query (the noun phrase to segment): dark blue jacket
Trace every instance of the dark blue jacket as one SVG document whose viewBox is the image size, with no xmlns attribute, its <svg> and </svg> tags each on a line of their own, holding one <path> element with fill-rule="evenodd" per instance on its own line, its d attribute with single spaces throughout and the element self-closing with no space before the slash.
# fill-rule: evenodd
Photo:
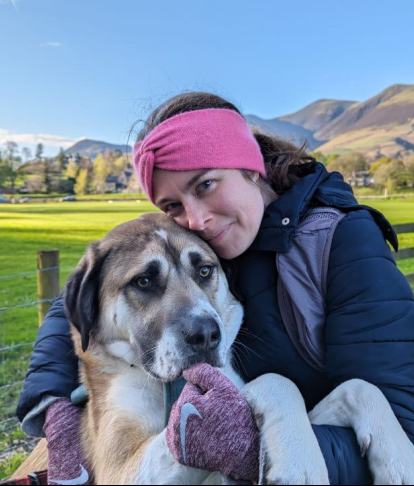
<svg viewBox="0 0 414 486">
<path fill-rule="evenodd" d="M 236 364 L 247 381 L 268 372 L 278 373 L 294 381 L 303 394 L 308 410 L 312 408 L 340 383 L 355 378 L 363 379 L 379 387 L 388 399 L 395 413 L 410 439 L 414 442 L 414 296 L 404 276 L 398 271 L 385 237 L 396 245 L 395 236 L 389 224 L 380 213 L 358 205 L 350 188 L 337 173 L 329 174 L 322 164 L 311 164 L 293 189 L 267 208 L 259 233 L 252 247 L 240 257 L 230 262 L 223 262 L 233 291 L 244 303 L 246 314 L 244 327 L 239 336 Z M 336 230 L 331 251 L 328 278 L 328 312 L 326 326 L 326 357 L 327 373 L 320 373 L 309 366 L 297 353 L 287 334 L 280 315 L 276 293 L 277 273 L 275 259 L 276 252 L 287 251 L 296 226 L 312 205 L 325 205 L 335 207 L 348 213 Z M 22 420 L 44 395 L 68 397 L 77 384 L 77 361 L 73 353 L 67 320 L 60 300 L 54 306 L 48 315 L 40 332 L 18 409 L 18 416 Z M 316 426 L 314 428 L 328 466 L 331 484 L 373 484 L 366 460 L 362 459 L 354 432 L 340 427 Z M 281 223 L 287 217 L 292 222 L 286 226 Z"/>
</svg>

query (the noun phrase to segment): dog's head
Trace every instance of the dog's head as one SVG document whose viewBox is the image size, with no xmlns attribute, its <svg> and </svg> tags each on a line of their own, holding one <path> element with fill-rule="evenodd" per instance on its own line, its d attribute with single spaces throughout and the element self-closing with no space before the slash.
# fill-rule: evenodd
<svg viewBox="0 0 414 486">
<path fill-rule="evenodd" d="M 80 334 L 83 352 L 96 347 L 103 347 L 109 352 L 133 366 L 140 366 L 153 376 L 165 381 L 170 381 L 180 377 L 183 371 L 198 363 L 206 363 L 219 367 L 224 366 L 228 352 L 240 328 L 243 312 L 241 306 L 230 293 L 225 275 L 220 265 L 218 258 L 209 245 L 192 233 L 181 228 L 168 216 L 151 214 L 124 224 L 109 233 L 102 241 L 91 244 L 86 253 L 68 281 L 65 294 L 65 309 L 70 321 Z"/>
</svg>

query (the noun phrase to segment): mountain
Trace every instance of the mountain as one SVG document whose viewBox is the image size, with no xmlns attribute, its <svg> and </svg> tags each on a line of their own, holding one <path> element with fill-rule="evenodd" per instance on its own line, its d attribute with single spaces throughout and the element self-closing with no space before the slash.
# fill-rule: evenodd
<svg viewBox="0 0 414 486">
<path fill-rule="evenodd" d="M 391 157 L 402 157 L 410 155 L 413 151 L 414 137 L 414 85 L 394 85 L 364 103 L 358 103 L 350 107 L 339 117 L 317 131 L 314 135 L 316 139 L 328 141 L 317 149 L 329 153 L 335 152 L 342 153 L 353 151 L 358 151 L 366 154 L 371 157 L 376 158 L 384 155 Z"/>
<path fill-rule="evenodd" d="M 279 118 L 280 120 L 289 122 L 303 127 L 312 132 L 313 134 L 339 117 L 352 106 L 356 104 L 356 102 L 350 101 L 324 100 L 320 100 L 293 114 Z"/>
<path fill-rule="evenodd" d="M 305 139 L 310 149 L 316 149 L 327 140 L 317 140 L 314 133 L 331 122 L 344 113 L 347 109 L 356 103 L 352 101 L 319 100 L 299 111 L 289 115 L 268 120 L 262 119 L 254 115 L 247 115 L 246 118 L 251 126 L 258 126 L 267 131 L 273 134 L 297 144 L 302 144 Z"/>
<path fill-rule="evenodd" d="M 252 128 L 254 127 L 258 127 L 263 131 L 273 135 L 277 135 L 279 137 L 300 145 L 306 140 L 310 148 L 313 149 L 317 148 L 322 143 L 315 139 L 312 132 L 303 127 L 277 118 L 269 120 L 265 120 L 253 115 L 247 115 L 246 118 Z"/>
<path fill-rule="evenodd" d="M 132 152 L 131 146 L 123 145 L 117 145 L 99 141 L 84 139 L 72 146 L 64 152 L 66 156 L 67 155 L 77 155 L 88 157 L 95 159 L 99 154 L 103 154 L 107 151 L 119 151 L 124 154 Z"/>
<path fill-rule="evenodd" d="M 270 120 L 263 120 L 253 115 L 247 117 L 249 122 L 260 126 L 278 136 L 289 139 L 297 144 L 306 139 L 311 149 L 320 151 L 327 154 L 332 153 L 338 153 L 361 152 L 373 160 L 383 156 L 396 157 L 414 156 L 414 85 L 396 85 L 392 86 L 365 102 L 330 100 L 320 100 L 307 106 L 295 113 Z"/>
<path fill-rule="evenodd" d="M 318 140 L 329 140 L 338 135 L 351 131 L 363 129 L 374 126 L 387 126 L 393 124 L 403 125 L 409 120 L 414 118 L 414 86 L 396 85 L 391 87 L 364 103 L 357 103 L 352 106 L 343 114 L 317 131 L 315 135 Z"/>
</svg>

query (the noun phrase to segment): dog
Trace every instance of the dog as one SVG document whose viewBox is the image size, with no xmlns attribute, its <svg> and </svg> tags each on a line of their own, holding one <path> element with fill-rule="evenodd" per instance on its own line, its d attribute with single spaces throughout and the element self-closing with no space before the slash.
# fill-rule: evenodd
<svg viewBox="0 0 414 486">
<path fill-rule="evenodd" d="M 281 376 L 270 374 L 261 377 L 246 385 L 232 367 L 232 347 L 243 322 L 243 308 L 231 293 L 218 258 L 208 244 L 193 233 L 180 227 L 169 217 L 159 214 L 150 214 L 117 227 L 99 242 L 92 243 L 68 281 L 65 292 L 65 309 L 71 323 L 76 352 L 81 361 L 81 379 L 88 389 L 89 401 L 82 418 L 82 442 L 97 484 L 185 484 L 222 483 L 217 475 L 183 466 L 174 459 L 167 446 L 164 425 L 164 407 L 163 384 L 179 378 L 185 370 L 199 363 L 206 363 L 218 368 L 235 383 L 252 408 L 260 429 L 262 448 L 266 453 L 265 480 L 271 484 L 329 484 L 328 471 L 311 424 L 353 427 L 362 451 L 367 456 L 376 484 L 414 484 L 414 448 L 401 427 L 385 397 L 376 387 L 360 380 L 354 380 L 341 385 L 308 415 L 303 398 L 294 383 Z"/>
</svg>

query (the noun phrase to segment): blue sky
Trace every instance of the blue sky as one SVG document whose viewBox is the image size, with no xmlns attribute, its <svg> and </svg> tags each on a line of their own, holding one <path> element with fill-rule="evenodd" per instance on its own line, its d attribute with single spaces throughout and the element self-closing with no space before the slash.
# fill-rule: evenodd
<svg viewBox="0 0 414 486">
<path fill-rule="evenodd" d="M 60 145 L 67 146 L 75 140 L 85 137 L 115 143 L 125 143 L 132 124 L 167 98 L 185 90 L 202 90 L 216 92 L 238 105 L 244 113 L 270 118 L 291 113 L 320 98 L 342 99 L 364 101 L 395 83 L 414 84 L 414 2 L 410 0 L 350 0 L 346 2 L 290 0 L 282 2 L 277 0 L 144 0 L 0 0 L 0 143 L 8 139 L 16 140 L 22 146 L 44 141 L 50 154 L 57 152 Z"/>
</svg>

